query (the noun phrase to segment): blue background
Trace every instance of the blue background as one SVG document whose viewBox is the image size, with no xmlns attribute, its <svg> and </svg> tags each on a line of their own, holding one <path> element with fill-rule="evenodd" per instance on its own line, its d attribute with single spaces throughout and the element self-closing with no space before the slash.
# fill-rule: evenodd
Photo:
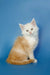
<svg viewBox="0 0 50 75">
<path fill-rule="evenodd" d="M 26 75 L 50 75 L 50 0 L 0 0 L 0 75 L 4 75 L 2 74 L 8 75 L 12 75 L 10 74 L 15 75 L 21 75 L 19 74 Z M 19 66 L 20 65 L 11 65 L 6 63 L 5 61 L 12 47 L 17 36 L 21 35 L 21 31 L 19 26 L 19 22 L 20 23 L 24 24 L 31 21 L 33 17 L 34 17 L 36 21 L 38 26 L 39 26 L 40 30 L 39 31 L 39 44 L 35 51 L 35 58 L 39 59 L 38 60 L 38 63 L 36 64 L 31 64 Z"/>
</svg>

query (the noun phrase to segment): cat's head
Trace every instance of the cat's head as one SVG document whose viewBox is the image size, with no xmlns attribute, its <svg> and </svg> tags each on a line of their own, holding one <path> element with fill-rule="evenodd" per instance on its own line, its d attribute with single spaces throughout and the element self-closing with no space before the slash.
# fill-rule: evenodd
<svg viewBox="0 0 50 75">
<path fill-rule="evenodd" d="M 29 36 L 36 33 L 36 31 L 37 33 L 39 29 L 37 25 L 36 26 L 36 22 L 34 18 L 33 19 L 31 22 L 24 25 L 23 24 L 19 24 L 22 31 L 22 34 L 25 35 L 29 35 Z"/>
</svg>

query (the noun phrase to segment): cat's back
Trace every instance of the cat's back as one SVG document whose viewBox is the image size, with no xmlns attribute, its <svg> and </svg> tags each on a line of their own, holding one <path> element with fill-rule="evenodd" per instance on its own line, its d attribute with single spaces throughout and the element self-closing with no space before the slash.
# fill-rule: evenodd
<svg viewBox="0 0 50 75">
<path fill-rule="evenodd" d="M 16 40 L 13 47 L 15 49 L 21 49 L 26 50 L 24 49 L 29 47 L 29 45 L 27 41 L 23 36 L 19 36 Z"/>
<path fill-rule="evenodd" d="M 23 36 L 20 36 L 16 39 L 15 44 L 21 44 L 27 41 L 25 39 Z"/>
<path fill-rule="evenodd" d="M 24 40 L 23 36 L 20 36 L 16 38 L 15 42 L 13 47 L 17 47 L 16 48 L 22 44 Z"/>
</svg>

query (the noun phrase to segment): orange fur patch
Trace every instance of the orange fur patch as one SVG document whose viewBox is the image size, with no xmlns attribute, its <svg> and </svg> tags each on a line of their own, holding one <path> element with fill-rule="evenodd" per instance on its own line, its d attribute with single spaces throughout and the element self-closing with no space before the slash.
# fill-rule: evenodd
<svg viewBox="0 0 50 75">
<path fill-rule="evenodd" d="M 27 58 L 29 54 L 29 50 L 31 50 L 31 48 L 27 41 L 24 37 L 18 37 L 16 40 L 12 49 L 10 52 L 9 56 L 8 56 L 7 61 L 8 63 L 11 63 L 11 64 L 17 64 L 19 60 L 19 62 L 21 62 L 21 65 L 23 63 L 24 64 L 33 62 L 33 60 L 28 61 Z M 25 60 L 27 60 L 26 62 Z M 18 51 L 19 50 L 19 51 Z M 23 61 L 24 61 L 24 62 Z M 20 64 L 20 63 L 19 63 Z"/>
</svg>

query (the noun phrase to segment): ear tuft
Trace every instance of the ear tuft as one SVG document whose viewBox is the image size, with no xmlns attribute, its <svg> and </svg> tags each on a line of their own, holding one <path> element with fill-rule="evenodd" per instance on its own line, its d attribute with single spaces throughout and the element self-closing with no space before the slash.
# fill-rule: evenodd
<svg viewBox="0 0 50 75">
<path fill-rule="evenodd" d="M 31 22 L 31 24 L 35 26 L 36 24 L 36 22 L 34 18 L 33 18 Z"/>
<path fill-rule="evenodd" d="M 19 25 L 22 31 L 24 28 L 25 27 L 21 24 L 19 24 Z"/>
<path fill-rule="evenodd" d="M 20 28 L 22 24 L 19 24 Z"/>
</svg>

